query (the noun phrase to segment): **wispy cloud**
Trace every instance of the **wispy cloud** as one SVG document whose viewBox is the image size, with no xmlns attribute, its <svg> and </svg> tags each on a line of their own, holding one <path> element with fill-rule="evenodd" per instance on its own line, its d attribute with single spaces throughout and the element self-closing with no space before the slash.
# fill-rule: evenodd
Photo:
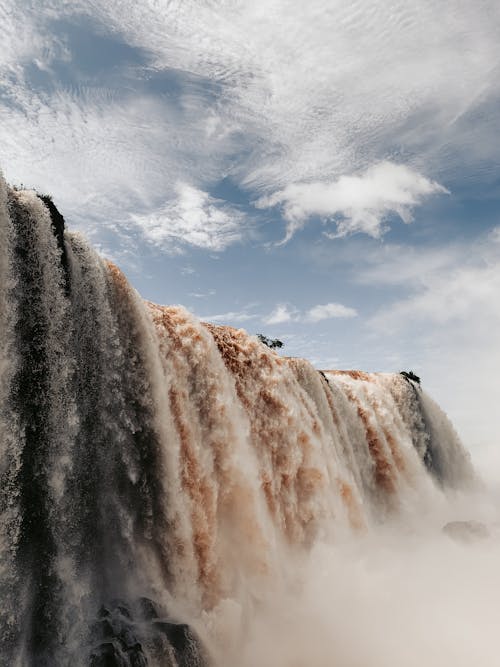
<svg viewBox="0 0 500 667">
<path fill-rule="evenodd" d="M 252 303 L 237 311 L 231 311 L 209 315 L 198 315 L 201 320 L 223 323 L 224 324 L 241 323 L 253 320 L 258 320 L 264 324 L 269 326 L 293 323 L 310 325 L 324 320 L 336 318 L 346 319 L 356 317 L 358 313 L 355 309 L 339 303 L 318 304 L 306 310 L 302 311 L 289 303 L 279 303 L 267 314 L 258 313 L 254 310 L 258 304 Z"/>
<path fill-rule="evenodd" d="M 367 259 L 367 265 L 357 273 L 357 280 L 364 283 L 402 287 L 408 292 L 406 296 L 383 305 L 369 321 L 370 325 L 381 331 L 401 331 L 423 322 L 434 327 L 456 326 L 460 322 L 469 329 L 489 329 L 485 322 L 500 322 L 500 311 L 497 304 L 500 291 L 500 228 L 496 227 L 473 241 L 449 244 L 445 246 L 413 248 L 399 245 L 388 245 Z M 432 333 L 438 332 L 439 328 L 432 328 Z"/>
<path fill-rule="evenodd" d="M 357 316 L 357 311 L 353 308 L 337 303 L 328 303 L 326 304 L 319 304 L 311 308 L 305 315 L 304 319 L 313 323 L 328 319 L 337 318 L 351 318 Z"/>
<path fill-rule="evenodd" d="M 77 3 L 71 8 L 50 2 L 28 8 L 9 1 L 0 8 L 3 37 L 0 59 L 0 134 L 2 167 L 8 180 L 51 193 L 70 221 L 99 239 L 99 229 L 112 230 L 114 234 L 131 236 L 135 233 L 130 214 L 153 215 L 166 203 L 175 205 L 179 193 L 174 191 L 175 180 L 196 184 L 195 188 L 218 179 L 225 154 L 233 153 L 231 124 L 215 123 L 218 117 L 211 81 L 204 81 L 186 73 L 182 76 L 172 75 L 162 88 L 175 88 L 175 95 L 165 95 L 159 83 L 149 84 L 152 72 L 147 61 L 146 48 L 136 50 L 144 56 L 131 67 L 129 60 L 115 64 L 112 79 L 100 77 L 100 73 L 86 74 L 87 61 L 96 62 L 96 55 L 91 52 L 93 39 L 101 39 L 102 68 L 106 70 L 107 46 L 113 51 L 133 51 L 125 41 L 121 42 L 111 26 L 99 25 L 97 17 Z M 217 214 L 207 211 L 208 223 L 217 224 Z M 66 31 L 64 20 L 69 18 L 72 28 Z M 81 52 L 81 44 L 87 44 L 87 52 Z M 74 44 L 71 39 L 75 32 L 79 35 Z M 228 231 L 225 219 L 220 224 Z"/>
<path fill-rule="evenodd" d="M 227 324 L 240 323 L 258 319 L 258 314 L 250 313 L 245 309 L 240 311 L 233 311 L 212 315 L 199 315 L 199 318 L 203 321 Z"/>
<path fill-rule="evenodd" d="M 183 183 L 178 183 L 175 188 L 177 196 L 175 200 L 167 202 L 164 207 L 155 212 L 142 215 L 132 214 L 132 219 L 151 243 L 174 252 L 180 252 L 185 244 L 213 251 L 220 251 L 243 238 L 243 214 L 221 200 L 211 197 L 208 193 Z"/>
<path fill-rule="evenodd" d="M 348 307 L 339 303 L 327 303 L 325 304 L 317 304 L 306 311 L 302 312 L 290 304 L 278 304 L 270 314 L 262 318 L 263 324 L 273 325 L 291 322 L 300 323 L 316 323 L 326 319 L 341 318 L 351 318 L 357 316 L 357 312 L 354 308 Z"/>
<path fill-rule="evenodd" d="M 380 235 L 386 215 L 397 214 L 407 220 L 422 198 L 439 189 L 434 179 L 446 184 L 462 177 L 464 168 L 482 167 L 477 179 L 496 173 L 500 150 L 489 138 L 500 131 L 498 108 L 500 81 L 498 76 L 500 8 L 493 0 L 483 2 L 481 11 L 463 2 L 443 22 L 439 3 L 409 5 L 398 0 L 341 4 L 315 0 L 301 6 L 284 0 L 256 0 L 252 3 L 204 2 L 163 3 L 122 1 L 21 3 L 8 0 L 0 7 L 3 37 L 0 64 L 2 91 L 0 134 L 3 167 L 9 179 L 20 180 L 51 191 L 76 218 L 83 208 L 105 225 L 127 226 L 129 211 L 152 216 L 173 197 L 172 176 L 203 192 L 228 175 L 254 198 L 283 205 L 290 232 L 311 215 L 336 218 L 338 235 L 358 231 Z M 79 56 L 69 34 L 59 34 L 63 20 L 142 54 L 135 68 L 119 63 L 113 70 L 113 82 L 81 76 Z M 369 191 L 369 173 L 385 190 L 386 197 L 373 198 Z M 379 163 L 389 158 L 400 164 L 398 173 L 382 174 Z M 359 187 L 363 202 L 349 196 L 349 187 Z M 167 91 L 159 85 L 170 77 L 175 84 Z M 44 82 L 43 91 L 33 85 L 32 76 Z"/>
<path fill-rule="evenodd" d="M 484 328 L 489 329 L 494 321 L 496 326 L 500 325 L 500 315 L 498 309 L 498 296 L 500 292 L 500 251 L 496 263 L 486 263 L 480 260 L 472 264 L 454 265 L 444 272 L 435 272 L 428 275 L 416 291 L 407 297 L 381 308 L 370 322 L 377 330 L 395 332 L 410 328 L 416 324 L 425 323 L 427 331 L 431 325 L 435 334 L 439 328 L 460 325 L 463 332 L 465 325 L 468 332 L 479 332 Z M 485 329 L 484 334 L 490 335 Z"/>
<path fill-rule="evenodd" d="M 343 176 L 331 183 L 319 182 L 292 184 L 270 196 L 261 197 L 257 202 L 257 207 L 264 208 L 281 205 L 284 217 L 288 222 L 287 233 L 284 241 L 289 240 L 295 231 L 304 225 L 307 219 L 312 216 L 318 216 L 325 220 L 335 221 L 337 232 L 327 234 L 332 237 L 340 237 L 357 232 L 363 232 L 374 237 L 379 237 L 386 229 L 385 221 L 390 214 L 397 214 L 406 224 L 412 221 L 412 209 L 426 197 L 432 194 L 448 192 L 442 186 L 405 166 L 384 161 L 373 166 L 360 175 Z"/>
<path fill-rule="evenodd" d="M 439 155 L 432 173 L 461 169 L 460 156 L 476 161 L 481 156 L 469 154 L 470 144 L 459 122 L 497 96 L 500 89 L 495 69 L 500 52 L 497 36 L 500 10 L 493 0 L 482 5 L 481 11 L 464 2 L 443 22 L 439 3 L 408 4 L 397 0 L 333 4 L 327 0 L 312 0 L 305 6 L 282 0 L 260 0 L 242 4 L 187 1 L 164 6 L 160 12 L 153 0 L 138 4 L 110 0 L 95 7 L 96 16 L 132 44 L 150 49 L 156 68 L 176 67 L 224 84 L 224 104 L 220 111 L 224 123 L 241 127 L 246 136 L 247 155 L 235 170 L 246 185 L 271 192 L 293 183 L 320 181 L 330 182 L 342 174 L 350 174 L 399 150 L 421 169 L 426 156 Z M 492 108 L 484 120 L 494 118 Z M 475 144 L 485 146 L 476 135 Z"/>
<path fill-rule="evenodd" d="M 217 290 L 211 289 L 206 292 L 190 292 L 189 291 L 188 296 L 199 299 L 207 298 L 215 295 Z"/>
<path fill-rule="evenodd" d="M 118 227 L 124 230 L 130 220 L 129 211 L 157 208 L 159 192 L 174 196 L 171 179 L 172 172 L 181 176 L 187 173 L 185 158 L 180 156 L 168 129 L 169 109 L 159 98 L 149 95 L 116 94 L 112 91 L 84 90 L 67 90 L 39 93 L 16 88 L 18 105 L 0 108 L 0 139 L 2 143 L 2 158 L 8 178 L 51 193 L 70 219 L 88 226 L 88 219 L 98 219 L 107 228 Z M 165 152 L 160 154 L 160 145 Z M 176 165 L 176 152 L 179 160 Z"/>
<path fill-rule="evenodd" d="M 362 267 L 356 267 L 355 280 L 364 285 L 380 285 L 386 287 L 402 287 L 414 290 L 425 285 L 429 277 L 451 271 L 464 260 L 463 254 L 464 250 L 462 245 L 450 240 L 445 246 L 435 246 L 416 247 L 388 243 L 375 248 L 369 249 L 365 247 L 363 255 L 364 263 Z"/>
</svg>

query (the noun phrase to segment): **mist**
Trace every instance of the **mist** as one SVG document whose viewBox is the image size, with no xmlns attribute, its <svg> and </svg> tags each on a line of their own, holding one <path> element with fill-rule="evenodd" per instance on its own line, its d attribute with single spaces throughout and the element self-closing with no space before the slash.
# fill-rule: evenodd
<svg viewBox="0 0 500 667">
<path fill-rule="evenodd" d="M 362 535 L 333 544 L 324 542 L 315 545 L 310 554 L 299 563 L 292 559 L 282 565 L 294 572 L 286 589 L 269 591 L 246 617 L 236 605 L 221 605 L 219 623 L 225 628 L 233 626 L 231 632 L 232 643 L 224 640 L 224 631 L 219 628 L 218 649 L 224 656 L 220 664 L 229 665 L 272 667 L 385 667 L 400 665 L 411 667 L 469 666 L 474 663 L 487 667 L 498 664 L 498 599 L 500 544 L 498 502 L 484 489 L 476 493 L 450 496 L 440 506 L 381 525 Z M 442 530 L 448 521 L 465 520 L 483 521 L 488 527 L 489 537 L 451 537 Z M 234 640 L 234 618 L 244 616 L 238 626 L 238 641 Z"/>
</svg>

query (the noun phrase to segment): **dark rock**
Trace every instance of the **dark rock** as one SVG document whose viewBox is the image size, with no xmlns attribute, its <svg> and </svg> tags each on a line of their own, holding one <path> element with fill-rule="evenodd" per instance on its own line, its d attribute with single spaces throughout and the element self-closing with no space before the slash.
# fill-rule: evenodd
<svg viewBox="0 0 500 667">
<path fill-rule="evenodd" d="M 122 629 L 119 635 L 119 639 L 124 649 L 141 649 L 141 645 L 134 634 L 128 626 Z"/>
<path fill-rule="evenodd" d="M 128 655 L 131 667 L 147 667 L 148 664 L 143 652 L 142 651 L 142 647 L 138 648 L 131 649 L 128 653 Z"/>
<path fill-rule="evenodd" d="M 110 622 L 109 618 L 101 618 L 92 625 L 91 631 L 91 635 L 94 640 L 100 640 L 109 639 L 113 637 L 115 633 L 114 629 L 111 622 Z"/>
<path fill-rule="evenodd" d="M 111 613 L 109 609 L 103 605 L 102 604 L 98 612 L 98 618 L 101 618 L 110 616 L 110 612 Z"/>
<path fill-rule="evenodd" d="M 139 626 L 134 623 L 132 615 L 127 605 L 122 600 L 114 600 L 111 604 L 100 607 L 98 614 L 99 619 L 93 624 L 91 631 L 92 640 L 101 642 L 92 652 L 90 658 L 90 667 L 146 667 L 148 662 L 138 637 Z"/>
<path fill-rule="evenodd" d="M 158 610 L 154 602 L 150 599 L 146 597 L 140 597 L 138 603 L 139 601 L 139 607 L 143 618 L 147 620 L 151 620 L 159 618 Z"/>
<path fill-rule="evenodd" d="M 101 643 L 96 649 L 93 650 L 90 659 L 90 667 L 129 667 L 129 661 L 115 645 L 111 642 Z"/>
<path fill-rule="evenodd" d="M 153 624 L 156 629 L 166 636 L 170 645 L 174 651 L 176 661 L 180 667 L 203 667 L 206 663 L 206 659 L 200 643 L 198 639 L 187 624 L 174 623 L 162 621 L 155 621 Z"/>
<path fill-rule="evenodd" d="M 160 608 L 149 598 L 141 597 L 134 606 L 129 606 L 119 599 L 99 609 L 98 618 L 91 627 L 91 639 L 99 644 L 92 650 L 88 667 L 147 667 L 149 663 L 148 658 L 163 667 L 172 667 L 174 659 L 177 667 L 206 667 L 209 663 L 203 646 L 189 625 L 168 620 L 159 620 L 159 614 L 165 616 Z M 139 618 L 134 618 L 130 609 L 137 609 Z"/>
<path fill-rule="evenodd" d="M 51 197 L 52 196 L 38 194 L 39 199 L 42 201 L 49 211 L 52 224 L 52 228 L 57 241 L 58 246 L 61 251 L 61 263 L 66 276 L 67 282 L 68 284 L 68 258 L 64 238 L 65 222 L 64 218 L 55 205 Z"/>
<path fill-rule="evenodd" d="M 130 612 L 126 606 L 122 604 L 121 604 L 116 607 L 116 608 L 120 613 L 122 616 L 130 620 L 132 619 L 132 616 Z"/>
<path fill-rule="evenodd" d="M 464 542 L 468 543 L 484 539 L 490 536 L 490 533 L 486 525 L 478 521 L 472 520 L 467 521 L 455 521 L 447 523 L 443 528 L 443 532 L 456 541 Z"/>
</svg>

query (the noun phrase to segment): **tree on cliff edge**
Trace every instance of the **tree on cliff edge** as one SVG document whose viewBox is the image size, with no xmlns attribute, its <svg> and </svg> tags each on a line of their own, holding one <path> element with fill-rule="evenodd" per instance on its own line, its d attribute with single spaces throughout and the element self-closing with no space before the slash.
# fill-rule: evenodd
<svg viewBox="0 0 500 667">
<path fill-rule="evenodd" d="M 268 347 L 272 349 L 281 348 L 283 347 L 283 342 L 278 339 L 271 339 L 259 333 L 258 335 L 257 333 L 257 338 L 264 344 L 268 346 Z"/>
</svg>

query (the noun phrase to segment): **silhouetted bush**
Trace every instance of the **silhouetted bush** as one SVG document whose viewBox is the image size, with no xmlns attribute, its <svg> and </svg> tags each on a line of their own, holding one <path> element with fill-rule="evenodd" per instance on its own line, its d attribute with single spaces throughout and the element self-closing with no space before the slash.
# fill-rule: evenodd
<svg viewBox="0 0 500 667">
<path fill-rule="evenodd" d="M 260 334 L 257 334 L 258 339 L 267 346 L 272 349 L 278 348 L 282 348 L 283 346 L 283 342 L 278 339 L 271 339 L 259 333 Z"/>
</svg>

